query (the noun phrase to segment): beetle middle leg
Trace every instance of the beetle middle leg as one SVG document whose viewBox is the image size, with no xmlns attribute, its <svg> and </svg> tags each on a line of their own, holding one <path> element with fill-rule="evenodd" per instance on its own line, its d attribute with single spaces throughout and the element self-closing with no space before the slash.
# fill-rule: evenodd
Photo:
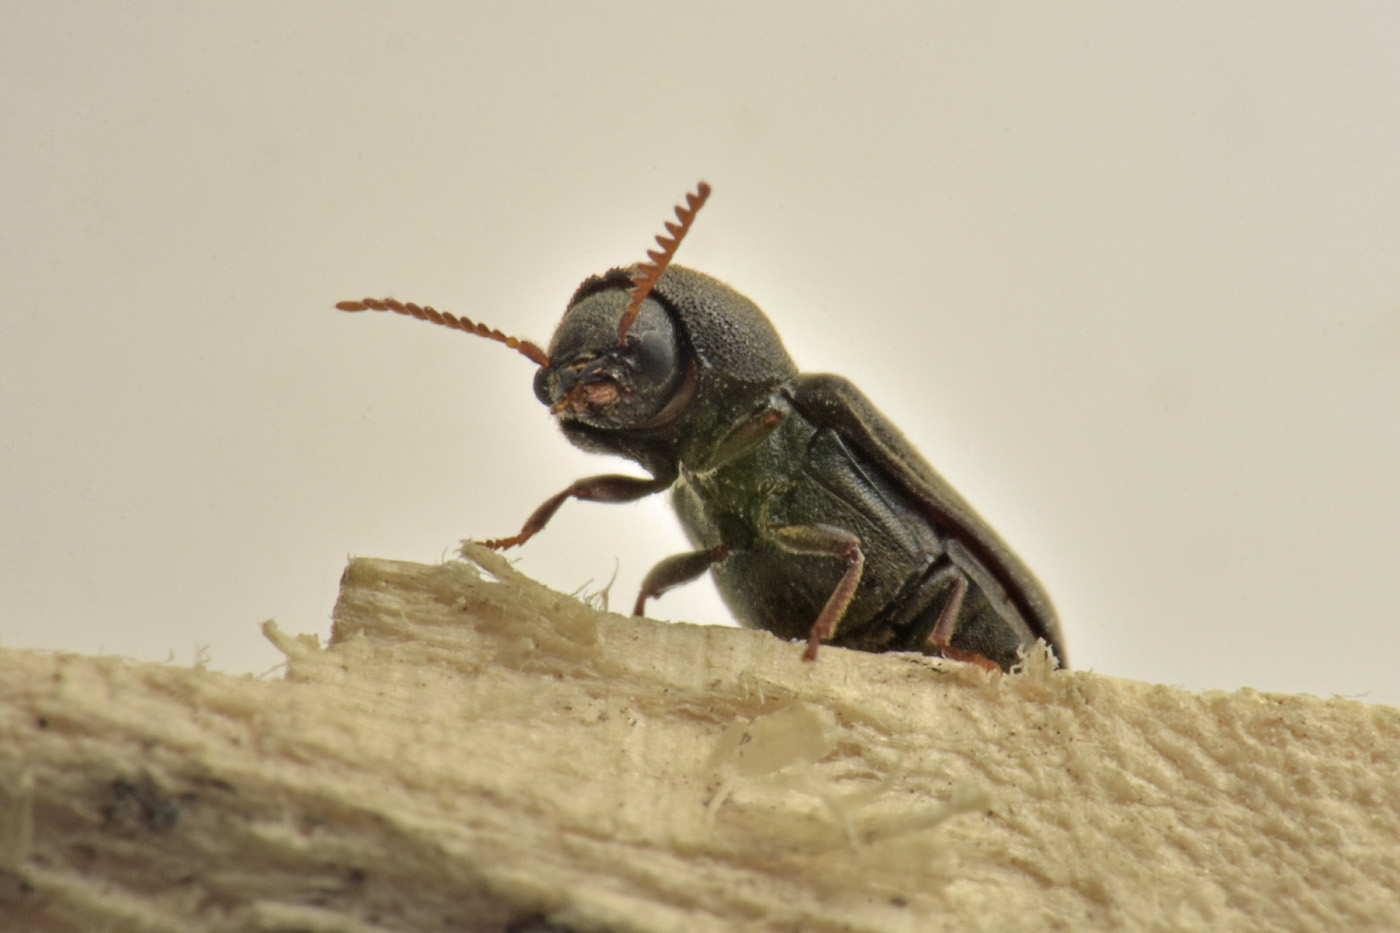
<svg viewBox="0 0 1400 933">
<path fill-rule="evenodd" d="M 654 566 L 644 579 L 633 612 L 633 616 L 642 616 L 646 600 L 656 598 L 673 588 L 696 579 L 713 565 L 728 556 L 729 548 L 722 544 L 712 548 L 678 554 L 664 559 Z"/>
<path fill-rule="evenodd" d="M 608 474 L 579 479 L 562 491 L 546 500 L 526 521 L 520 533 L 514 536 L 480 542 L 487 548 L 501 550 L 520 545 L 532 537 L 544 527 L 565 501 L 571 498 L 603 502 L 629 502 L 666 490 L 675 480 L 675 475 L 664 475 L 649 479 L 618 474 Z"/>
<path fill-rule="evenodd" d="M 820 643 L 832 636 L 855 594 L 864 569 L 864 557 L 859 536 L 836 526 L 821 524 L 773 526 L 766 529 L 766 535 L 784 550 L 797 554 L 836 557 L 846 562 L 846 570 L 811 626 L 803 659 L 810 662 L 816 659 Z"/>
</svg>

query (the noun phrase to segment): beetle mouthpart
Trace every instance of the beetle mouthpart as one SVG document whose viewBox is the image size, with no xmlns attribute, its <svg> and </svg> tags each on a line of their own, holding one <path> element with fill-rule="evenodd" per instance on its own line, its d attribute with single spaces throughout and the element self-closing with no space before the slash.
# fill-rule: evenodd
<svg viewBox="0 0 1400 933">
<path fill-rule="evenodd" d="M 588 404 L 584 397 L 588 393 L 589 385 L 582 381 L 578 381 L 553 404 L 549 410 L 551 414 L 559 414 L 567 409 L 571 409 L 576 412 L 582 410 Z"/>
<path fill-rule="evenodd" d="M 662 249 L 646 251 L 650 262 L 641 263 L 632 278 L 633 287 L 629 296 L 629 302 L 618 324 L 618 346 L 626 346 L 626 336 L 641 309 L 642 303 L 657 283 L 672 259 L 694 220 L 696 213 L 709 197 L 711 190 L 708 184 L 701 180 L 695 192 L 686 194 L 686 204 L 675 208 L 677 222 L 666 221 L 665 225 L 668 235 L 656 235 L 656 242 Z"/>
<path fill-rule="evenodd" d="M 602 408 L 616 401 L 621 393 L 619 386 L 611 381 L 591 382 L 580 381 L 550 407 L 550 414 L 557 414 L 567 409 L 571 409 L 575 412 L 582 413 L 587 410 Z"/>
<path fill-rule="evenodd" d="M 616 400 L 620 393 L 617 385 L 612 383 L 596 383 L 584 387 L 581 400 L 583 405 L 599 407 L 609 404 Z"/>
<path fill-rule="evenodd" d="M 549 407 L 549 411 L 551 415 L 558 414 L 565 409 L 571 407 L 575 399 L 575 395 L 581 390 L 581 385 L 576 385 L 570 392 L 561 397 Z"/>
</svg>

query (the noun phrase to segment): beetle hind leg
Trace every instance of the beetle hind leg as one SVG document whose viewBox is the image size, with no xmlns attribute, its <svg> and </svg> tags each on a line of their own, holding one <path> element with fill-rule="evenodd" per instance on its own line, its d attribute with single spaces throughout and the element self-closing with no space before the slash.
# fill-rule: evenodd
<svg viewBox="0 0 1400 933">
<path fill-rule="evenodd" d="M 997 663 L 975 651 L 954 647 L 951 643 L 964 602 L 968 587 L 967 578 L 958 572 L 953 578 L 951 590 L 940 609 L 937 620 L 925 643 L 925 650 L 955 661 L 973 663 L 989 671 L 1001 669 Z"/>
</svg>

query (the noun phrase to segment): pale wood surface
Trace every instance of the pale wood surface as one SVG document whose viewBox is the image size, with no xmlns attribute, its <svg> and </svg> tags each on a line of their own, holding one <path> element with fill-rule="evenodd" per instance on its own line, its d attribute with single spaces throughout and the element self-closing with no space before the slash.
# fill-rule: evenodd
<svg viewBox="0 0 1400 933">
<path fill-rule="evenodd" d="M 433 567 L 362 558 L 347 567 L 330 646 L 266 631 L 289 658 L 285 679 L 260 679 L 116 659 L 0 650 L 0 931 L 500 930 L 538 914 L 572 930 L 795 930 L 1400 929 L 1400 710 L 1360 702 L 1247 692 L 1198 694 L 1080 671 L 1053 672 L 1039 655 L 1014 677 L 920 658 L 826 650 L 815 666 L 799 662 L 799 648 L 758 632 L 642 621 L 599 613 L 516 574 L 496 554 L 469 552 L 490 574 L 462 561 Z"/>
</svg>

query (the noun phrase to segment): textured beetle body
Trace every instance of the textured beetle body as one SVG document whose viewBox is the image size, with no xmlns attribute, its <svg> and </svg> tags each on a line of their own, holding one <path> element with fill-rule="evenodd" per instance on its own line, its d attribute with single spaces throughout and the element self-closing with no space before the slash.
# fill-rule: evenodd
<svg viewBox="0 0 1400 933">
<path fill-rule="evenodd" d="M 808 641 L 804 657 L 815 660 L 820 643 L 870 651 L 918 651 L 1010 669 L 1021 650 L 1043 639 L 1064 664 L 1063 639 L 1051 604 L 1036 580 L 1002 541 L 858 390 L 840 376 L 800 374 L 771 324 L 754 303 L 716 279 L 669 263 L 710 189 L 701 183 L 646 263 L 590 278 L 575 292 L 547 350 L 463 318 L 390 299 L 341 302 L 341 310 L 392 310 L 502 342 L 538 364 L 533 388 L 571 442 L 585 450 L 620 455 L 641 464 L 651 478 L 611 474 L 579 479 L 538 507 L 516 536 L 484 542 L 495 549 L 520 545 L 542 529 L 566 500 L 631 501 L 670 489 L 676 511 L 695 549 L 660 561 L 644 579 L 634 612 L 640 616 L 648 600 L 709 571 L 736 619 L 745 626 Z"/>
<path fill-rule="evenodd" d="M 826 525 L 849 530 L 858 537 L 865 557 L 858 587 L 828 643 L 868 651 L 932 650 L 928 638 L 960 577 L 967 588 L 948 644 L 962 652 L 980 655 L 1006 668 L 1015 662 L 1017 648 L 1043 636 L 1058 647 L 1058 634 L 1034 630 L 1010 600 L 1005 590 L 947 528 L 941 528 L 919 510 L 919 503 L 877 462 L 865 455 L 835 428 L 814 423 L 799 407 L 802 387 L 815 381 L 809 377 L 782 388 L 774 397 L 774 408 L 794 406 L 778 427 L 755 449 L 712 471 L 694 474 L 684 466 L 673 494 L 676 509 L 693 544 L 703 550 L 725 543 L 729 555 L 711 568 L 718 587 L 735 617 L 748 627 L 765 629 L 784 638 L 804 638 L 843 574 L 840 562 L 829 557 L 793 553 L 766 537 L 763 528 Z M 853 387 L 832 377 L 814 377 L 854 391 Z M 794 573 L 798 560 L 808 565 Z"/>
<path fill-rule="evenodd" d="M 645 428 L 606 429 L 563 415 L 559 421 L 567 437 L 583 449 L 627 455 L 672 487 L 673 504 L 694 547 L 716 559 L 698 558 L 689 570 L 661 580 L 643 600 L 710 568 L 721 595 L 739 623 L 787 638 L 805 638 L 847 570 L 829 537 L 808 541 L 792 529 L 829 529 L 855 536 L 863 558 L 855 590 L 826 642 L 867 651 L 909 650 L 984 658 L 1005 669 L 1015 662 L 1018 648 L 1043 638 L 1063 662 L 1065 650 L 1049 599 L 1012 552 L 853 385 L 838 376 L 800 374 L 768 320 L 750 300 L 716 279 L 672 264 L 647 297 L 673 323 L 681 376 L 668 397 L 686 396 L 685 404 Z M 564 316 L 566 323 L 582 306 L 605 323 L 621 315 L 635 270 L 616 270 L 581 285 Z M 548 351 L 553 368 L 577 352 L 574 336 L 562 325 Z M 553 403 L 568 389 L 549 385 L 549 367 L 536 377 L 541 400 Z M 929 640 L 945 608 L 954 612 L 942 645 Z M 949 606 L 956 591 L 961 604 Z"/>
</svg>

